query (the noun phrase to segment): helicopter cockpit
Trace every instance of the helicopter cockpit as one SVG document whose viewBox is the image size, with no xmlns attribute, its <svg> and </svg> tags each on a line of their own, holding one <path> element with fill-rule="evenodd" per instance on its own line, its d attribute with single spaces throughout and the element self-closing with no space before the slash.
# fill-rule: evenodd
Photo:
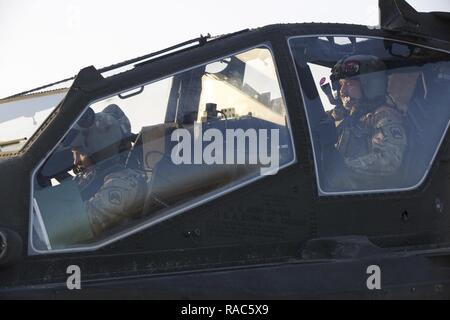
<svg viewBox="0 0 450 320">
<path fill-rule="evenodd" d="M 33 183 L 33 244 L 36 252 L 67 250 L 98 246 L 131 230 L 154 224 L 266 174 L 273 174 L 281 167 L 293 161 L 293 150 L 287 113 L 275 66 L 270 49 L 266 47 L 257 47 L 117 94 L 95 102 L 88 106 L 73 127 L 81 138 L 85 152 L 77 151 L 69 132 L 35 171 Z M 91 131 L 108 108 L 118 109 L 116 119 L 126 135 L 103 134 L 101 130 Z M 80 170 L 73 156 L 78 152 L 85 158 L 84 167 Z M 99 153 L 108 151 L 112 146 L 117 147 L 109 156 L 98 157 Z M 118 183 L 109 181 L 112 174 L 121 175 Z M 122 215 L 114 222 L 103 216 Z M 128 201 L 132 204 L 117 211 L 117 207 Z M 81 185 L 88 184 L 91 191 L 85 192 Z M 96 223 L 100 219 L 101 233 Z M 130 182 L 129 176 L 139 177 Z"/>
<path fill-rule="evenodd" d="M 450 63 L 449 54 L 410 44 L 383 39 L 348 36 L 324 36 L 291 38 L 289 42 L 295 60 L 309 122 L 310 133 L 312 137 L 320 194 L 383 192 L 391 190 L 411 190 L 423 181 L 438 150 L 443 136 L 447 129 L 450 116 L 449 101 L 450 83 L 449 79 Z M 359 92 L 352 98 L 339 82 L 347 79 L 356 82 Z M 350 98 L 355 104 L 354 109 L 344 106 Z"/>
</svg>

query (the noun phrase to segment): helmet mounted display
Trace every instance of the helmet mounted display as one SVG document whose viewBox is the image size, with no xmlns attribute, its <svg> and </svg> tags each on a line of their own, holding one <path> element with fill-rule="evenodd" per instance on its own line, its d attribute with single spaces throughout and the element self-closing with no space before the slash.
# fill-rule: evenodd
<svg viewBox="0 0 450 320">
<path fill-rule="evenodd" d="M 374 100 L 386 94 L 387 82 L 386 66 L 381 60 L 374 56 L 368 55 L 354 55 L 352 56 L 346 57 L 338 61 L 331 71 L 330 79 L 334 90 L 339 91 L 340 87 L 339 82 L 340 79 L 354 78 L 360 81 L 364 97 L 368 100 Z"/>
<path fill-rule="evenodd" d="M 123 141 L 128 139 L 130 132 L 129 121 L 123 112 L 119 120 L 116 115 L 111 112 L 111 108 L 106 111 L 106 107 L 102 112 L 96 113 L 90 108 L 88 109 L 69 132 L 63 142 L 64 146 L 70 146 L 72 149 L 89 156 L 94 163 L 113 157 L 121 152 Z"/>
</svg>

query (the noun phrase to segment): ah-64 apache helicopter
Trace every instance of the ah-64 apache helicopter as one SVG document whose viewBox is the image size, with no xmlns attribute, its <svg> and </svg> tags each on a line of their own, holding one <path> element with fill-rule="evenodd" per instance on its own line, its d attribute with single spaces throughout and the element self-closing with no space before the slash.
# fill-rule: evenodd
<svg viewBox="0 0 450 320">
<path fill-rule="evenodd" d="M 43 298 L 100 297 L 217 299 L 364 298 L 450 298 L 450 161 L 448 127 L 450 116 L 450 17 L 448 13 L 418 13 L 404 1 L 380 1 L 380 28 L 341 24 L 303 24 L 273 25 L 216 37 L 204 37 L 99 70 L 91 66 L 81 70 L 76 77 L 0 100 L 0 177 L 0 298 Z M 68 290 L 68 270 L 80 271 L 82 290 Z M 34 126 L 22 126 L 20 122 L 33 117 Z"/>
</svg>

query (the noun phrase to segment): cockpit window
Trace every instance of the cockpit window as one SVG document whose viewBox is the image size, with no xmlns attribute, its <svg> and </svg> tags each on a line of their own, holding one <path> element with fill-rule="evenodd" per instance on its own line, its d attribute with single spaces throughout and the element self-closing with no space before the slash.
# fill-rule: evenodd
<svg viewBox="0 0 450 320">
<path fill-rule="evenodd" d="M 352 37 L 296 37 L 289 40 L 302 90 L 313 146 L 320 194 L 375 192 L 414 189 L 423 181 L 438 150 L 449 123 L 450 115 L 450 54 L 410 44 L 381 39 L 369 38 L 362 41 Z"/>
<path fill-rule="evenodd" d="M 19 152 L 30 137 L 35 133 L 45 120 L 61 101 L 67 93 L 67 89 L 60 89 L 49 92 L 41 93 L 0 101 L 0 154 Z"/>
<path fill-rule="evenodd" d="M 199 66 L 160 80 L 124 91 L 91 104 L 51 153 L 33 172 L 33 204 L 30 234 L 30 254 L 51 252 L 93 250 L 164 220 L 266 175 L 274 174 L 294 161 L 294 152 L 286 109 L 271 52 L 267 47 L 259 47 Z"/>
</svg>

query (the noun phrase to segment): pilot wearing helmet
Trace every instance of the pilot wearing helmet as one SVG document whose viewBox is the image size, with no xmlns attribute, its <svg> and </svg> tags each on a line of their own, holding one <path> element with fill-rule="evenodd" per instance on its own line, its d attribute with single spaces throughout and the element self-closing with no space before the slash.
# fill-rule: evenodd
<svg viewBox="0 0 450 320">
<path fill-rule="evenodd" d="M 385 64 L 374 56 L 366 55 L 353 55 L 340 60 L 332 69 L 330 78 L 334 88 L 338 93 L 339 104 L 331 114 L 336 121 L 341 121 L 337 128 L 337 140 L 335 147 L 342 157 L 346 167 L 349 171 L 349 175 L 355 177 L 351 182 L 353 188 L 360 187 L 363 182 L 370 183 L 396 174 L 402 163 L 407 143 L 407 137 L 401 115 L 394 107 L 392 101 L 387 94 L 387 77 Z M 367 179 L 368 175 L 372 179 Z"/>
<path fill-rule="evenodd" d="M 130 137 L 132 136 L 129 119 L 117 105 L 110 105 L 101 112 L 95 114 L 92 110 L 88 110 L 78 122 L 76 128 L 71 132 L 70 145 L 72 151 L 76 175 L 74 179 L 80 191 L 81 197 L 84 203 L 93 235 L 96 236 L 125 220 L 141 214 L 146 190 L 145 178 L 143 173 L 125 166 L 126 155 L 131 146 Z"/>
</svg>

